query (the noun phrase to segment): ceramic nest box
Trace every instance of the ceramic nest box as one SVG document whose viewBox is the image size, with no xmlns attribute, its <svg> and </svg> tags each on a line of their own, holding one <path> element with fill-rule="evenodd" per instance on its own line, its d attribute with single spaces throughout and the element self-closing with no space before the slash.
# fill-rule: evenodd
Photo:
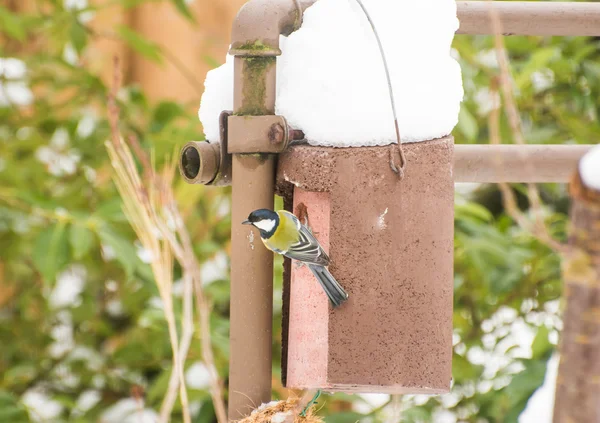
<svg viewBox="0 0 600 423">
<path fill-rule="evenodd" d="M 409 166 L 402 181 L 390 167 L 390 147 L 333 148 L 306 146 L 293 147 L 280 156 L 277 172 L 277 185 L 287 208 L 306 220 L 331 258 L 330 271 L 349 294 L 348 302 L 333 310 L 317 282 L 306 267 L 286 266 L 285 280 L 284 379 L 286 386 L 292 388 L 318 388 L 335 391 L 355 392 L 416 393 L 443 393 L 449 390 L 451 378 L 453 274 L 453 215 L 454 193 L 452 173 L 453 138 L 447 137 L 426 142 L 403 145 Z"/>
</svg>

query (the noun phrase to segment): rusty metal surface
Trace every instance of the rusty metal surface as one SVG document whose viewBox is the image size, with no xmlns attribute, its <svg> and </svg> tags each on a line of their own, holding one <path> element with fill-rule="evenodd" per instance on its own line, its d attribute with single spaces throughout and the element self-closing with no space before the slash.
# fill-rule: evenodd
<svg viewBox="0 0 600 423">
<path fill-rule="evenodd" d="M 192 141 L 185 144 L 181 151 L 179 163 L 179 172 L 186 182 L 192 184 L 210 184 L 215 178 L 219 169 L 220 157 L 220 145 L 217 143 L 210 143 L 206 141 Z"/>
<path fill-rule="evenodd" d="M 230 335 L 229 398 L 229 420 L 238 420 L 247 415 L 258 405 L 271 400 L 272 360 L 272 310 L 273 288 L 273 254 L 263 246 L 259 236 L 252 228 L 241 224 L 252 210 L 263 208 L 273 208 L 273 199 L 275 158 L 272 154 L 261 159 L 250 155 L 233 154 L 232 219 L 231 250 Z"/>
<path fill-rule="evenodd" d="M 230 355 L 228 416 L 230 421 L 236 421 L 246 416 L 258 405 L 271 400 L 272 316 L 272 300 L 273 266 L 272 253 L 261 245 L 254 245 L 253 237 L 259 237 L 241 223 L 252 210 L 262 208 L 274 208 L 274 175 L 276 155 L 263 153 L 247 154 L 234 153 L 232 159 L 232 209 Z M 300 26 L 303 10 L 315 1 L 294 1 L 250 0 L 239 12 L 232 28 L 232 52 L 234 56 L 234 114 L 244 116 L 274 115 L 276 92 L 276 57 L 279 53 L 279 34 L 287 35 Z M 275 127 L 266 134 L 276 140 L 280 139 L 280 131 Z M 228 142 L 237 145 L 231 134 Z"/>
<path fill-rule="evenodd" d="M 266 116 L 230 116 L 228 120 L 228 125 L 230 140 L 228 147 L 229 153 L 278 153 L 283 151 L 288 147 L 290 131 L 286 121 L 283 117 L 274 115 Z"/>
<path fill-rule="evenodd" d="M 575 171 L 579 160 L 594 145 L 512 145 L 508 144 L 498 145 L 469 145 L 457 144 L 454 149 L 454 182 L 465 182 L 496 183 L 500 182 L 515 183 L 525 182 L 538 183 L 567 183 Z"/>
<path fill-rule="evenodd" d="M 228 141 L 228 122 L 227 118 L 232 114 L 230 111 L 225 111 L 220 114 L 220 142 L 202 141 L 194 141 L 186 143 L 181 150 L 178 166 L 181 175 L 185 181 L 191 184 L 201 184 L 217 186 L 227 186 L 231 184 L 231 155 L 227 153 Z"/>
<path fill-rule="evenodd" d="M 600 2 L 569 2 L 535 1 L 457 1 L 457 13 L 460 23 L 460 27 L 456 34 L 465 34 L 482 35 L 491 34 L 492 27 L 488 8 L 493 7 L 498 11 L 505 35 L 580 36 L 600 36 Z"/>
<path fill-rule="evenodd" d="M 220 186 L 227 186 L 231 185 L 232 175 L 232 158 L 228 151 L 229 134 L 228 127 L 228 118 L 234 113 L 231 111 L 222 111 L 219 117 L 220 129 L 220 158 L 221 158 L 218 175 L 213 182 L 213 185 Z"/>
<path fill-rule="evenodd" d="M 302 20 L 302 13 L 317 0 L 298 0 L 301 11 L 296 8 L 296 2 L 292 0 L 252 0 L 245 4 L 240 10 L 232 28 L 232 50 L 247 50 L 247 46 L 258 41 L 265 47 L 275 50 L 279 50 L 279 35 L 288 35 L 300 27 Z"/>
</svg>

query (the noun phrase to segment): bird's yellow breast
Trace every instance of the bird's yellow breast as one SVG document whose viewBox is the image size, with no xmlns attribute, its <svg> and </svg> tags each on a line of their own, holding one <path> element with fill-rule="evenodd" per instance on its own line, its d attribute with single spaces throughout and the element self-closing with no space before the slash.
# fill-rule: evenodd
<svg viewBox="0 0 600 423">
<path fill-rule="evenodd" d="M 295 223 L 290 212 L 284 211 L 277 211 L 280 221 L 273 235 L 267 239 L 263 239 L 263 242 L 267 248 L 272 250 L 287 251 L 292 244 L 296 243 L 299 239 L 299 234 Z"/>
</svg>

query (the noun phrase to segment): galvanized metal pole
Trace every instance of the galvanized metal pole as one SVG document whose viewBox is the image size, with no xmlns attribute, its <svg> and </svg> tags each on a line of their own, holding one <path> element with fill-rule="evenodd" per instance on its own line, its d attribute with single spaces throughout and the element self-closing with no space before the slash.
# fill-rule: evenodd
<svg viewBox="0 0 600 423">
<path fill-rule="evenodd" d="M 565 2 L 543 1 L 457 1 L 457 12 L 460 23 L 460 27 L 456 34 L 463 34 L 484 35 L 491 34 L 490 8 L 495 8 L 498 12 L 505 35 L 578 36 L 600 36 L 600 3 L 594 2 Z"/>
</svg>

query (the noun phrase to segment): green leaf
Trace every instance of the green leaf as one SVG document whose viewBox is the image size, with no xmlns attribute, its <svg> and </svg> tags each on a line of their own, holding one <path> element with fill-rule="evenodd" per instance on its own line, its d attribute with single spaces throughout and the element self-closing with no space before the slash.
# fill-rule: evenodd
<svg viewBox="0 0 600 423">
<path fill-rule="evenodd" d="M 148 1 L 146 0 L 121 0 L 122 6 L 126 8 L 132 8 L 139 5 L 144 3 Z"/>
<path fill-rule="evenodd" d="M 136 268 L 141 263 L 135 249 L 133 242 L 114 231 L 110 226 L 105 224 L 101 226 L 98 232 L 101 242 L 107 245 L 113 249 L 117 260 L 121 263 L 128 277 L 132 276 Z"/>
<path fill-rule="evenodd" d="M 61 222 L 50 227 L 39 235 L 34 246 L 32 258 L 35 265 L 46 281 L 50 282 L 54 280 L 58 272 L 68 263 L 69 257 L 69 245 L 65 223 Z"/>
<path fill-rule="evenodd" d="M 114 222 L 127 222 L 127 219 L 122 210 L 123 204 L 120 198 L 113 198 L 104 202 L 97 208 L 93 214 L 93 216 L 105 221 Z"/>
<path fill-rule="evenodd" d="M 172 367 L 170 366 L 161 371 L 158 376 L 153 379 L 153 382 L 147 392 L 147 400 L 152 404 L 160 404 L 160 400 L 165 397 L 164 396 L 167 391 L 172 371 Z"/>
<path fill-rule="evenodd" d="M 153 117 L 153 122 L 151 123 L 150 130 L 152 132 L 158 132 L 164 128 L 167 124 L 177 117 L 185 115 L 184 109 L 177 103 L 168 101 L 164 101 L 159 103 L 154 112 Z"/>
<path fill-rule="evenodd" d="M 16 14 L 11 13 L 9 10 L 1 6 L 0 7 L 0 31 L 3 32 L 9 36 L 16 39 L 20 41 L 24 40 L 26 35 L 26 31 L 24 23 L 22 19 Z"/>
<path fill-rule="evenodd" d="M 92 231 L 82 224 L 74 224 L 70 226 L 69 236 L 69 240 L 73 254 L 74 258 L 78 260 L 81 259 L 88 254 L 92 247 L 94 243 L 94 235 Z"/>
<path fill-rule="evenodd" d="M 78 22 L 74 21 L 71 26 L 70 35 L 71 42 L 76 51 L 80 54 L 84 49 L 87 43 L 87 33 L 84 27 Z"/>
<path fill-rule="evenodd" d="M 16 397 L 9 393 L 5 391 L 0 391 L 0 421 L 5 422 L 18 423 L 22 423 L 29 422 L 30 420 L 27 412 L 23 406 L 19 404 Z"/>
<path fill-rule="evenodd" d="M 531 84 L 531 76 L 534 72 L 546 67 L 555 57 L 559 55 L 559 52 L 556 47 L 548 47 L 536 50 L 532 53 L 530 59 L 515 79 L 516 86 L 521 89 L 530 84 Z"/>
<path fill-rule="evenodd" d="M 24 385 L 34 380 L 37 375 L 37 368 L 31 363 L 18 365 L 7 370 L 3 376 L 4 382 L 7 386 L 16 385 Z"/>
<path fill-rule="evenodd" d="M 365 417 L 365 415 L 354 412 L 348 411 L 344 412 L 338 413 L 331 415 L 325 417 L 325 423 L 353 423 L 362 421 Z"/>
<path fill-rule="evenodd" d="M 127 43 L 134 50 L 148 59 L 158 63 L 162 63 L 162 55 L 160 47 L 155 43 L 143 37 L 138 33 L 127 27 L 127 26 L 122 25 L 118 27 L 117 31 L 121 39 Z"/>
<path fill-rule="evenodd" d="M 430 411 L 424 408 L 418 407 L 412 407 L 402 412 L 402 421 L 407 423 L 412 422 L 424 422 L 431 421 L 432 417 Z"/>
<path fill-rule="evenodd" d="M 194 418 L 193 423 L 211 423 L 215 421 L 215 412 L 213 402 L 209 400 L 202 403 L 200 410 L 196 418 Z"/>
<path fill-rule="evenodd" d="M 195 19 L 190 10 L 185 0 L 171 0 L 179 12 L 188 19 L 192 22 L 195 22 Z"/>
<path fill-rule="evenodd" d="M 548 338 L 549 334 L 549 329 L 545 326 L 540 326 L 538 331 L 532 343 L 532 358 L 535 359 L 547 358 L 553 347 Z"/>
<path fill-rule="evenodd" d="M 453 354 L 452 367 L 452 374 L 455 381 L 457 383 L 478 377 L 482 370 L 482 366 L 474 364 L 470 362 L 464 357 L 457 354 Z"/>
<path fill-rule="evenodd" d="M 457 220 L 464 219 L 474 219 L 479 222 L 492 222 L 493 217 L 489 210 L 480 204 L 473 202 L 468 202 L 464 203 L 455 205 L 455 214 Z"/>
<path fill-rule="evenodd" d="M 464 103 L 462 103 L 460 108 L 458 122 L 458 128 L 465 136 L 469 141 L 475 141 L 477 138 L 479 129 L 478 124 L 476 119 L 470 112 L 466 107 Z"/>
<path fill-rule="evenodd" d="M 518 417 L 525 408 L 529 399 L 538 388 L 542 385 L 545 377 L 547 362 L 538 360 L 524 360 L 525 370 L 515 376 L 507 387 L 505 388 L 505 392 L 510 404 L 510 411 L 504 421 L 509 422 L 517 422 Z"/>
</svg>

